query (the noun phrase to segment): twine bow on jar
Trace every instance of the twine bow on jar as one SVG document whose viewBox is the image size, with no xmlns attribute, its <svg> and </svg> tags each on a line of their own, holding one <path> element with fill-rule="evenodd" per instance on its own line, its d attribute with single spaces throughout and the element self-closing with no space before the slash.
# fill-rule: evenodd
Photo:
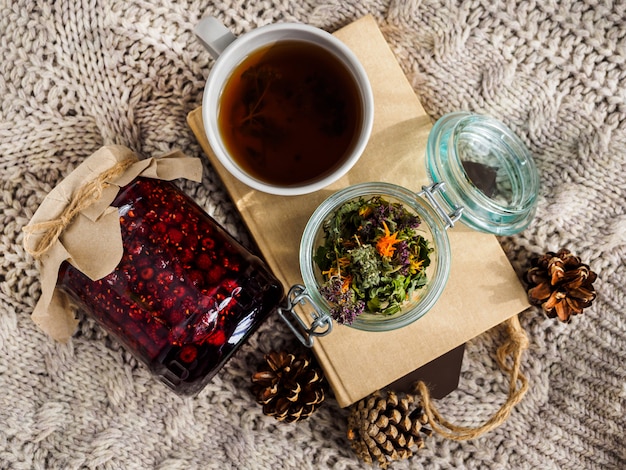
<svg viewBox="0 0 626 470">
<path fill-rule="evenodd" d="M 114 180 L 125 172 L 136 160 L 121 160 L 110 168 L 102 172 L 93 180 L 79 187 L 59 216 L 55 218 L 30 225 L 25 226 L 23 230 L 25 234 L 24 241 L 24 246 L 27 252 L 36 259 L 40 259 L 59 239 L 62 233 L 79 213 L 101 198 L 104 190 Z M 33 243 L 33 238 L 37 234 L 41 235 Z"/>
</svg>

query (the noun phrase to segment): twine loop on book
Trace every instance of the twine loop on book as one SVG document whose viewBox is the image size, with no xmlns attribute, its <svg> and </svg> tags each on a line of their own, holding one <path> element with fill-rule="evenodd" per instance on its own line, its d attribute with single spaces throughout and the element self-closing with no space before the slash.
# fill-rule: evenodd
<svg viewBox="0 0 626 470">
<path fill-rule="evenodd" d="M 25 226 L 23 230 L 25 234 L 24 245 L 26 251 L 36 259 L 39 259 L 56 243 L 63 232 L 77 215 L 83 210 L 87 208 L 102 197 L 104 189 L 109 186 L 110 182 L 124 173 L 135 161 L 131 159 L 127 159 L 118 162 L 113 166 L 99 174 L 96 178 L 79 187 L 61 213 L 57 218 Z M 34 247 L 30 243 L 32 236 L 38 233 L 43 234 Z"/>
<path fill-rule="evenodd" d="M 420 393 L 424 411 L 427 416 L 432 429 L 443 437 L 455 440 L 467 440 L 476 438 L 497 427 L 506 421 L 514 407 L 521 401 L 528 389 L 528 379 L 520 372 L 521 358 L 524 350 L 528 348 L 529 343 L 527 335 L 521 326 L 518 316 L 516 315 L 507 320 L 506 324 L 508 335 L 506 342 L 497 349 L 497 360 L 501 369 L 508 374 L 510 380 L 507 400 L 494 415 L 481 425 L 477 427 L 467 427 L 455 425 L 444 419 L 432 402 L 427 385 L 421 381 L 417 383 L 416 390 Z"/>
</svg>

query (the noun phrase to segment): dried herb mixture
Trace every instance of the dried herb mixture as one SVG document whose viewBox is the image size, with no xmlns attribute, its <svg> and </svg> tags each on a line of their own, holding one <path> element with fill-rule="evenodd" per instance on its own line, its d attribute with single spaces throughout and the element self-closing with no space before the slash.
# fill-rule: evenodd
<svg viewBox="0 0 626 470">
<path fill-rule="evenodd" d="M 404 304 L 416 296 L 415 291 L 427 283 L 425 268 L 430 264 L 429 254 L 432 250 L 428 242 L 418 231 L 421 221 L 417 215 L 409 212 L 403 204 L 388 201 L 379 195 L 367 199 L 361 198 L 349 201 L 338 208 L 323 224 L 325 242 L 315 251 L 314 260 L 321 271 L 325 281 L 319 292 L 332 305 L 330 315 L 339 323 L 351 324 L 359 314 L 366 311 L 383 315 L 392 315 L 400 311 Z"/>
</svg>

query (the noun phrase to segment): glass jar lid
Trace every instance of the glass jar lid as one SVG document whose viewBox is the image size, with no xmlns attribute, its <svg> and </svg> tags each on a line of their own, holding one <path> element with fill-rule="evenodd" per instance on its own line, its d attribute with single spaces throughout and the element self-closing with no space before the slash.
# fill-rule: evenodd
<svg viewBox="0 0 626 470">
<path fill-rule="evenodd" d="M 449 207 L 462 207 L 461 220 L 471 228 L 498 235 L 509 235 L 520 232 L 527 227 L 534 216 L 539 188 L 539 178 L 532 156 L 522 141 L 504 124 L 490 117 L 464 112 L 456 112 L 445 115 L 436 122 L 428 137 L 426 156 L 427 168 L 434 183 L 444 182 L 445 190 L 440 193 Z"/>
</svg>

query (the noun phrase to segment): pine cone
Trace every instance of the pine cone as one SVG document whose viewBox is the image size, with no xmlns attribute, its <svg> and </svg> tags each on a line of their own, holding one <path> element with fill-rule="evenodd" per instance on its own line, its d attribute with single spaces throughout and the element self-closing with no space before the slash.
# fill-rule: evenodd
<svg viewBox="0 0 626 470">
<path fill-rule="evenodd" d="M 392 461 L 406 459 L 412 456 L 414 452 L 423 447 L 425 442 L 422 433 L 426 436 L 432 435 L 432 430 L 422 426 L 429 421 L 418 404 L 413 410 L 410 409 L 414 401 L 413 395 L 406 395 L 400 399 L 394 391 L 389 391 L 384 394 L 378 391 L 352 406 L 348 421 L 348 437 L 355 452 L 364 462 L 372 463 L 375 459 L 384 470 Z"/>
<path fill-rule="evenodd" d="M 322 372 L 303 354 L 297 356 L 283 352 L 273 352 L 265 355 L 265 361 L 252 377 L 252 390 L 258 403 L 263 405 L 264 414 L 275 417 L 279 421 L 293 422 L 307 418 L 321 405 L 325 397 L 325 383 Z"/>
<path fill-rule="evenodd" d="M 526 274 L 526 279 L 529 285 L 528 296 L 530 302 L 534 305 L 541 306 L 550 318 L 557 316 L 562 322 L 569 322 L 571 316 L 582 313 L 583 309 L 591 305 L 596 296 L 593 283 L 597 278 L 597 274 L 590 270 L 589 266 L 582 263 L 579 257 L 575 256 L 566 249 L 561 249 L 557 253 L 549 252 L 531 261 L 531 267 Z"/>
</svg>

